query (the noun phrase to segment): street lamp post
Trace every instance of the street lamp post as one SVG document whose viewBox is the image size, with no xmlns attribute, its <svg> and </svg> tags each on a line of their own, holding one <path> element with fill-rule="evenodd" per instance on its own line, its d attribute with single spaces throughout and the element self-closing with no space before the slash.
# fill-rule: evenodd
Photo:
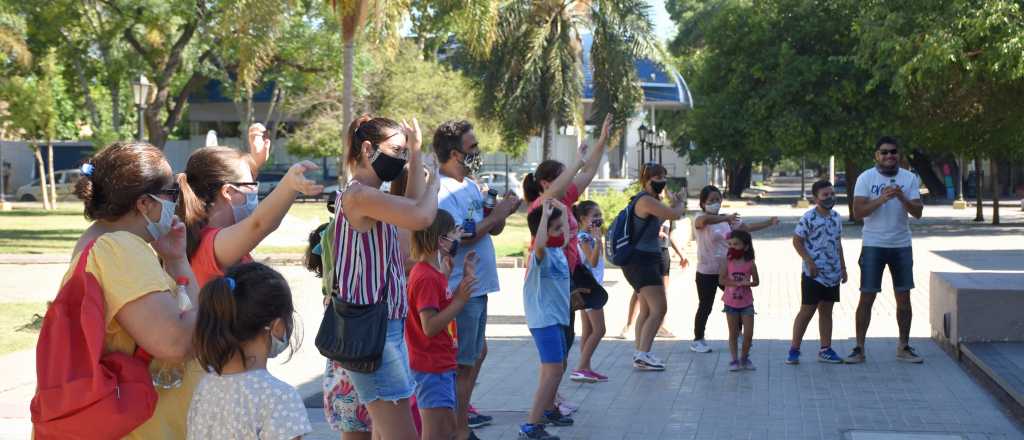
<svg viewBox="0 0 1024 440">
<path fill-rule="evenodd" d="M 638 127 L 639 137 L 639 143 L 640 159 L 639 163 L 641 171 L 645 162 L 645 148 L 647 141 L 647 137 L 650 131 L 646 125 L 642 124 Z"/>
<path fill-rule="evenodd" d="M 957 158 L 959 159 L 957 177 L 957 197 L 953 204 L 953 209 L 967 209 L 967 204 L 964 198 L 964 186 L 963 188 L 964 180 L 964 160 L 962 154 Z"/>
<path fill-rule="evenodd" d="M 147 78 L 143 75 L 140 74 L 139 78 L 133 81 L 132 86 L 133 96 L 137 111 L 138 121 L 138 126 L 136 140 L 142 141 L 144 136 L 144 115 L 143 113 L 145 106 L 148 102 L 151 85 Z"/>
</svg>

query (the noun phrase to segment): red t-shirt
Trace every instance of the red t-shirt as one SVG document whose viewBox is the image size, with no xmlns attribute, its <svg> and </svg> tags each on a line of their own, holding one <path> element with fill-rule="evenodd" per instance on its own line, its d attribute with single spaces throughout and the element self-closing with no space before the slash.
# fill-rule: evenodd
<svg viewBox="0 0 1024 440">
<path fill-rule="evenodd" d="M 199 232 L 201 237 L 199 245 L 196 250 L 191 259 L 191 266 L 197 281 L 200 288 L 206 284 L 209 280 L 223 275 L 223 268 L 221 268 L 216 258 L 214 245 L 216 236 L 222 228 L 206 227 Z M 253 261 L 250 255 L 245 255 L 238 263 L 245 263 Z"/>
<path fill-rule="evenodd" d="M 457 341 L 457 333 L 455 319 L 449 323 L 446 330 L 428 338 L 425 334 L 419 314 L 421 310 L 444 310 L 452 303 L 452 295 L 448 288 L 447 277 L 428 263 L 419 262 L 413 268 L 408 278 L 409 313 L 405 328 L 405 333 L 411 368 L 419 372 L 434 373 L 444 373 L 456 369 Z"/>
<path fill-rule="evenodd" d="M 572 207 L 578 200 L 580 196 L 579 188 L 571 182 L 564 195 L 559 201 L 563 203 L 570 211 L 562 214 L 568 216 L 568 221 L 570 236 L 568 246 L 564 248 L 564 251 L 570 271 L 574 270 L 580 261 L 578 250 L 578 236 L 579 226 L 577 221 L 571 211 Z M 532 211 L 540 206 L 542 198 L 538 198 L 531 203 L 528 211 Z M 557 239 L 549 238 L 549 247 Z"/>
</svg>

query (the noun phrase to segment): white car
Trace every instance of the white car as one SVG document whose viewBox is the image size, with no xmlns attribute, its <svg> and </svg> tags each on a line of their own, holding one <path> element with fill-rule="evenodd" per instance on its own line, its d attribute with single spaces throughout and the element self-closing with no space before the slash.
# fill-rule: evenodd
<svg viewBox="0 0 1024 440">
<path fill-rule="evenodd" d="M 55 171 L 54 179 L 58 200 L 75 199 L 74 192 L 75 185 L 81 176 L 80 170 L 76 169 L 70 169 Z M 38 178 L 16 190 L 16 200 L 27 202 L 37 201 L 42 199 L 40 182 Z M 46 183 L 49 184 L 49 178 Z"/>
<path fill-rule="evenodd" d="M 476 180 L 480 186 L 498 191 L 500 197 L 506 192 L 506 188 L 514 192 L 518 197 L 522 198 L 523 194 L 521 182 L 516 173 L 512 172 L 506 173 L 503 171 L 490 171 L 486 172 L 477 173 Z"/>
</svg>

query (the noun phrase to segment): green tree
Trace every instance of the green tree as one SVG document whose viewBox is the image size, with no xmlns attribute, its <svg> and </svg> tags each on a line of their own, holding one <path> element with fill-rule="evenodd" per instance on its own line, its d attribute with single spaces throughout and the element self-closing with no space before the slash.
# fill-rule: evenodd
<svg viewBox="0 0 1024 440">
<path fill-rule="evenodd" d="M 544 158 L 549 156 L 555 126 L 577 123 L 583 82 L 581 33 L 590 31 L 594 37 L 592 49 L 595 84 L 595 111 L 590 117 L 598 120 L 611 111 L 617 127 L 623 126 L 642 98 L 633 65 L 637 58 L 658 56 L 647 4 L 639 0 L 540 0 L 531 2 L 510 2 L 502 5 L 494 42 L 487 56 L 477 59 L 473 70 L 479 71 L 482 81 L 481 108 L 484 114 L 501 122 L 502 136 L 507 143 L 521 144 L 528 135 L 542 133 Z"/>
</svg>

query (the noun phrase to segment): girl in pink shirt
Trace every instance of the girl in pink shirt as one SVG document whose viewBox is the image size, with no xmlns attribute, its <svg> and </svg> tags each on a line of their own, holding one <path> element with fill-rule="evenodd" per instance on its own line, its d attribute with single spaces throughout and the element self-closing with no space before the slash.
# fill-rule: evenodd
<svg viewBox="0 0 1024 440">
<path fill-rule="evenodd" d="M 730 371 L 755 370 L 755 365 L 748 359 L 753 333 L 754 306 L 751 288 L 759 285 L 759 277 L 755 262 L 751 236 L 749 232 L 742 230 L 733 230 L 728 238 L 728 248 L 726 262 L 720 269 L 719 282 L 725 289 L 722 298 L 729 328 L 729 347 L 731 356 Z M 741 322 L 744 335 L 741 358 L 737 356 L 737 343 Z"/>
</svg>

